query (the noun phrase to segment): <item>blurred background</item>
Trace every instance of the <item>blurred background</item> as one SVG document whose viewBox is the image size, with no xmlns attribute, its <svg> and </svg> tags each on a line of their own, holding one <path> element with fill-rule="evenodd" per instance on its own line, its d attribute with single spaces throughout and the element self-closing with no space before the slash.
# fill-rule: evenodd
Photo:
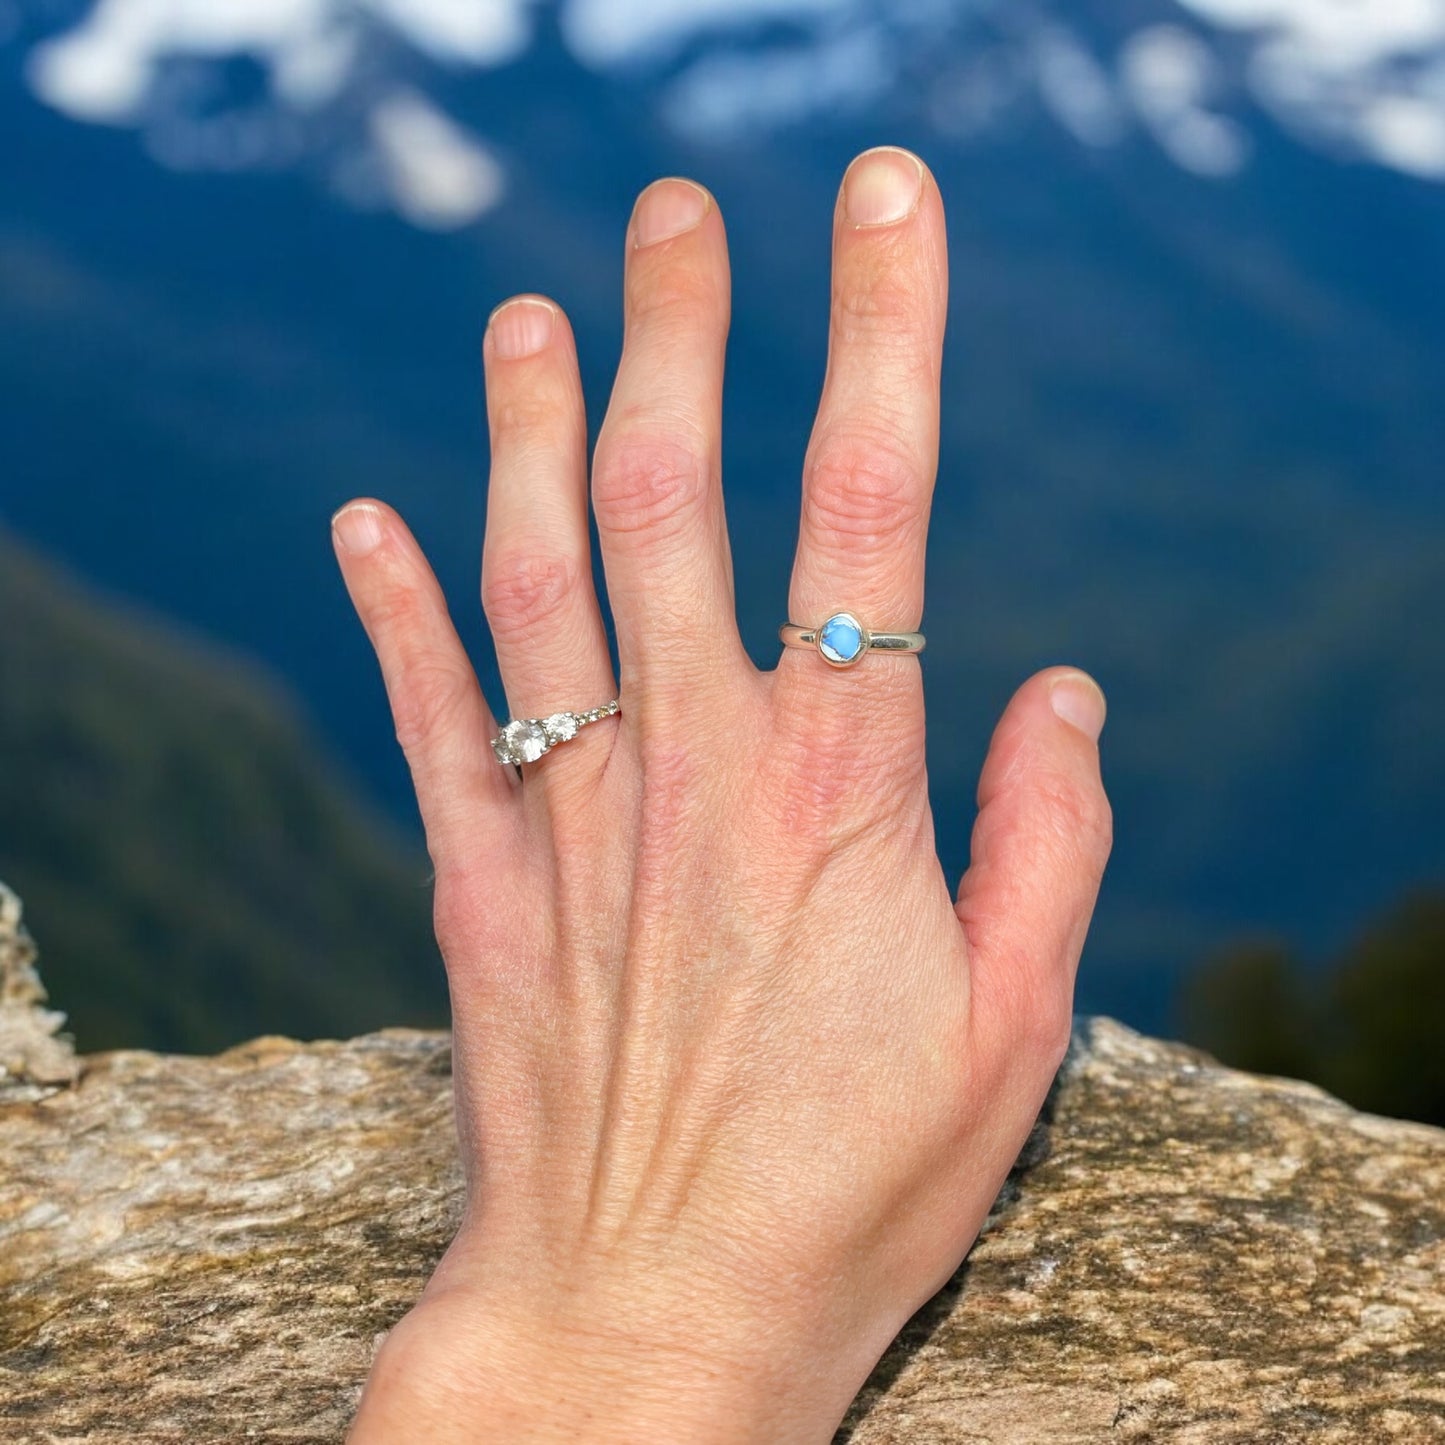
<svg viewBox="0 0 1445 1445">
<path fill-rule="evenodd" d="M 1119 839 L 1080 976 L 1078 1008 L 1203 1043 L 1234 1063 L 1314 1077 L 1366 1108 L 1445 1121 L 1445 490 L 1445 0 L 167 0 L 0 0 L 0 875 L 24 897 L 50 986 L 85 1050 L 128 1044 L 205 1051 L 264 1031 L 324 1036 L 445 1018 L 445 986 L 429 928 L 429 867 L 375 666 L 333 566 L 328 515 L 356 493 L 384 496 L 407 516 L 436 563 L 494 706 L 503 706 L 475 593 L 487 472 L 478 344 L 488 310 L 518 289 L 551 293 L 572 315 L 596 427 L 619 349 L 621 241 L 635 192 L 660 173 L 695 175 L 720 197 L 736 267 L 725 451 L 742 633 L 765 666 L 785 607 L 801 459 L 823 371 L 833 193 L 852 154 L 884 141 L 914 147 L 935 169 L 950 215 L 953 287 L 928 613 L 931 778 L 943 864 L 952 878 L 966 865 L 974 783 L 994 719 L 1019 680 L 1058 660 L 1091 668 L 1111 696 L 1104 757 Z"/>
</svg>

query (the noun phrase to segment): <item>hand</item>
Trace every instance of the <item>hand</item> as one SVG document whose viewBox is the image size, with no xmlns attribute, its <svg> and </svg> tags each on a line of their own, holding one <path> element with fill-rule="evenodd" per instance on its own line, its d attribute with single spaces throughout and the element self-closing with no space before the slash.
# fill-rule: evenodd
<svg viewBox="0 0 1445 1445">
<path fill-rule="evenodd" d="M 621 710 L 514 775 L 488 749 L 496 729 L 424 557 L 398 517 L 378 502 L 353 502 L 335 518 L 336 548 L 350 593 L 378 654 L 436 866 L 435 922 L 453 997 L 457 1122 L 469 1193 L 464 1225 L 421 1299 L 380 1351 L 354 1427 L 354 1440 L 827 1441 L 890 1339 L 960 1264 L 1035 1117 L 1068 1042 L 1073 977 L 1111 837 L 1096 748 L 1105 702 L 1083 673 L 1055 668 L 1023 686 L 1000 721 L 983 773 L 970 867 L 954 901 L 937 860 L 926 788 L 921 670 L 916 658 L 872 653 L 846 672 L 792 649 L 767 673 L 750 664 L 736 630 L 718 448 L 730 281 L 722 219 L 712 198 L 688 181 L 662 180 L 642 193 L 627 234 L 625 347 L 592 467 L 592 496 L 621 656 Z M 852 164 L 836 212 L 828 373 L 806 461 L 790 617 L 810 625 L 845 607 L 877 629 L 913 630 L 922 616 L 925 537 L 936 457 L 947 267 L 943 211 L 935 182 L 909 153 L 882 148 Z M 493 457 L 481 586 L 510 707 L 519 718 L 595 708 L 616 693 L 589 562 L 586 427 L 573 339 L 557 306 L 518 297 L 493 314 L 484 347 Z"/>
</svg>

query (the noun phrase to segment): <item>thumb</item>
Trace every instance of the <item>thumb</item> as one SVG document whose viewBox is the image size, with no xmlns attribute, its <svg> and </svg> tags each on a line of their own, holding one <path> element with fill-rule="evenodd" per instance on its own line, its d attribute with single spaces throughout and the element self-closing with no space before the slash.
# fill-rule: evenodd
<svg viewBox="0 0 1445 1445">
<path fill-rule="evenodd" d="M 1071 668 L 1051 668 L 1031 678 L 1013 697 L 995 731 L 981 777 L 969 868 L 960 886 L 956 910 L 969 943 L 974 1020 L 987 1037 L 1010 1049 L 1025 1040 L 1058 1065 L 1067 1046 L 1071 1023 L 1074 976 L 1112 841 L 1111 811 L 1102 785 L 1097 741 L 1106 713 L 1103 692 L 1088 675 Z"/>
</svg>

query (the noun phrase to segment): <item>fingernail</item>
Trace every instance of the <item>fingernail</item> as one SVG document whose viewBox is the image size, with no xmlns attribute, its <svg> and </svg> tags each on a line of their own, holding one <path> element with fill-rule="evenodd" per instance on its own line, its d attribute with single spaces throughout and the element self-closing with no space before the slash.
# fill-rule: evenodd
<svg viewBox="0 0 1445 1445">
<path fill-rule="evenodd" d="M 381 543 L 383 535 L 382 520 L 378 509 L 370 503 L 352 503 L 338 511 L 332 519 L 332 525 L 335 536 L 348 554 L 359 557 L 368 555 Z"/>
<path fill-rule="evenodd" d="M 1097 741 L 1104 726 L 1106 714 L 1106 701 L 1102 690 L 1092 678 L 1082 672 L 1073 672 L 1061 676 L 1053 683 L 1050 694 L 1051 705 L 1057 716 L 1085 734 L 1092 740 Z"/>
<path fill-rule="evenodd" d="M 700 223 L 708 209 L 709 196 L 702 188 L 687 180 L 673 178 L 655 182 L 642 193 L 637 206 L 634 231 L 635 245 L 640 248 L 674 237 L 691 229 Z"/>
<path fill-rule="evenodd" d="M 923 168 L 921 162 L 910 153 L 895 147 L 881 147 L 861 154 L 850 166 L 844 179 L 844 203 L 846 218 L 856 226 L 873 226 L 895 223 L 909 215 L 917 206 L 923 187 Z"/>
<path fill-rule="evenodd" d="M 556 310 L 549 302 L 530 298 L 515 298 L 504 303 L 493 312 L 489 321 L 494 353 L 499 359 L 519 359 L 533 355 L 542 350 L 551 340 L 555 328 Z"/>
</svg>

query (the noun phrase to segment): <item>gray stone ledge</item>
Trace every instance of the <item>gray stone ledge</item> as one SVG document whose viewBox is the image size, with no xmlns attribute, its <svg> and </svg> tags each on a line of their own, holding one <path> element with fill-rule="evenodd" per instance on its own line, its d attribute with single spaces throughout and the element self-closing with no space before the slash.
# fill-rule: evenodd
<svg viewBox="0 0 1445 1445">
<path fill-rule="evenodd" d="M 1098 1019 L 1083 1021 L 1046 1110 L 971 1256 L 948 1287 L 911 1322 L 863 1391 L 838 1437 L 855 1445 L 1083 1445 L 1087 1442 L 1445 1442 L 1445 1132 L 1358 1114 L 1310 1086 L 1237 1074 L 1194 1052 Z M 0 1438 L 7 1442 L 339 1441 L 379 1337 L 413 1301 L 455 1226 L 461 1197 L 450 1115 L 450 1051 L 446 1036 L 396 1030 L 338 1043 L 261 1039 L 211 1059 L 122 1052 L 83 1059 L 78 1081 L 12 1079 L 0 1092 Z"/>
</svg>

